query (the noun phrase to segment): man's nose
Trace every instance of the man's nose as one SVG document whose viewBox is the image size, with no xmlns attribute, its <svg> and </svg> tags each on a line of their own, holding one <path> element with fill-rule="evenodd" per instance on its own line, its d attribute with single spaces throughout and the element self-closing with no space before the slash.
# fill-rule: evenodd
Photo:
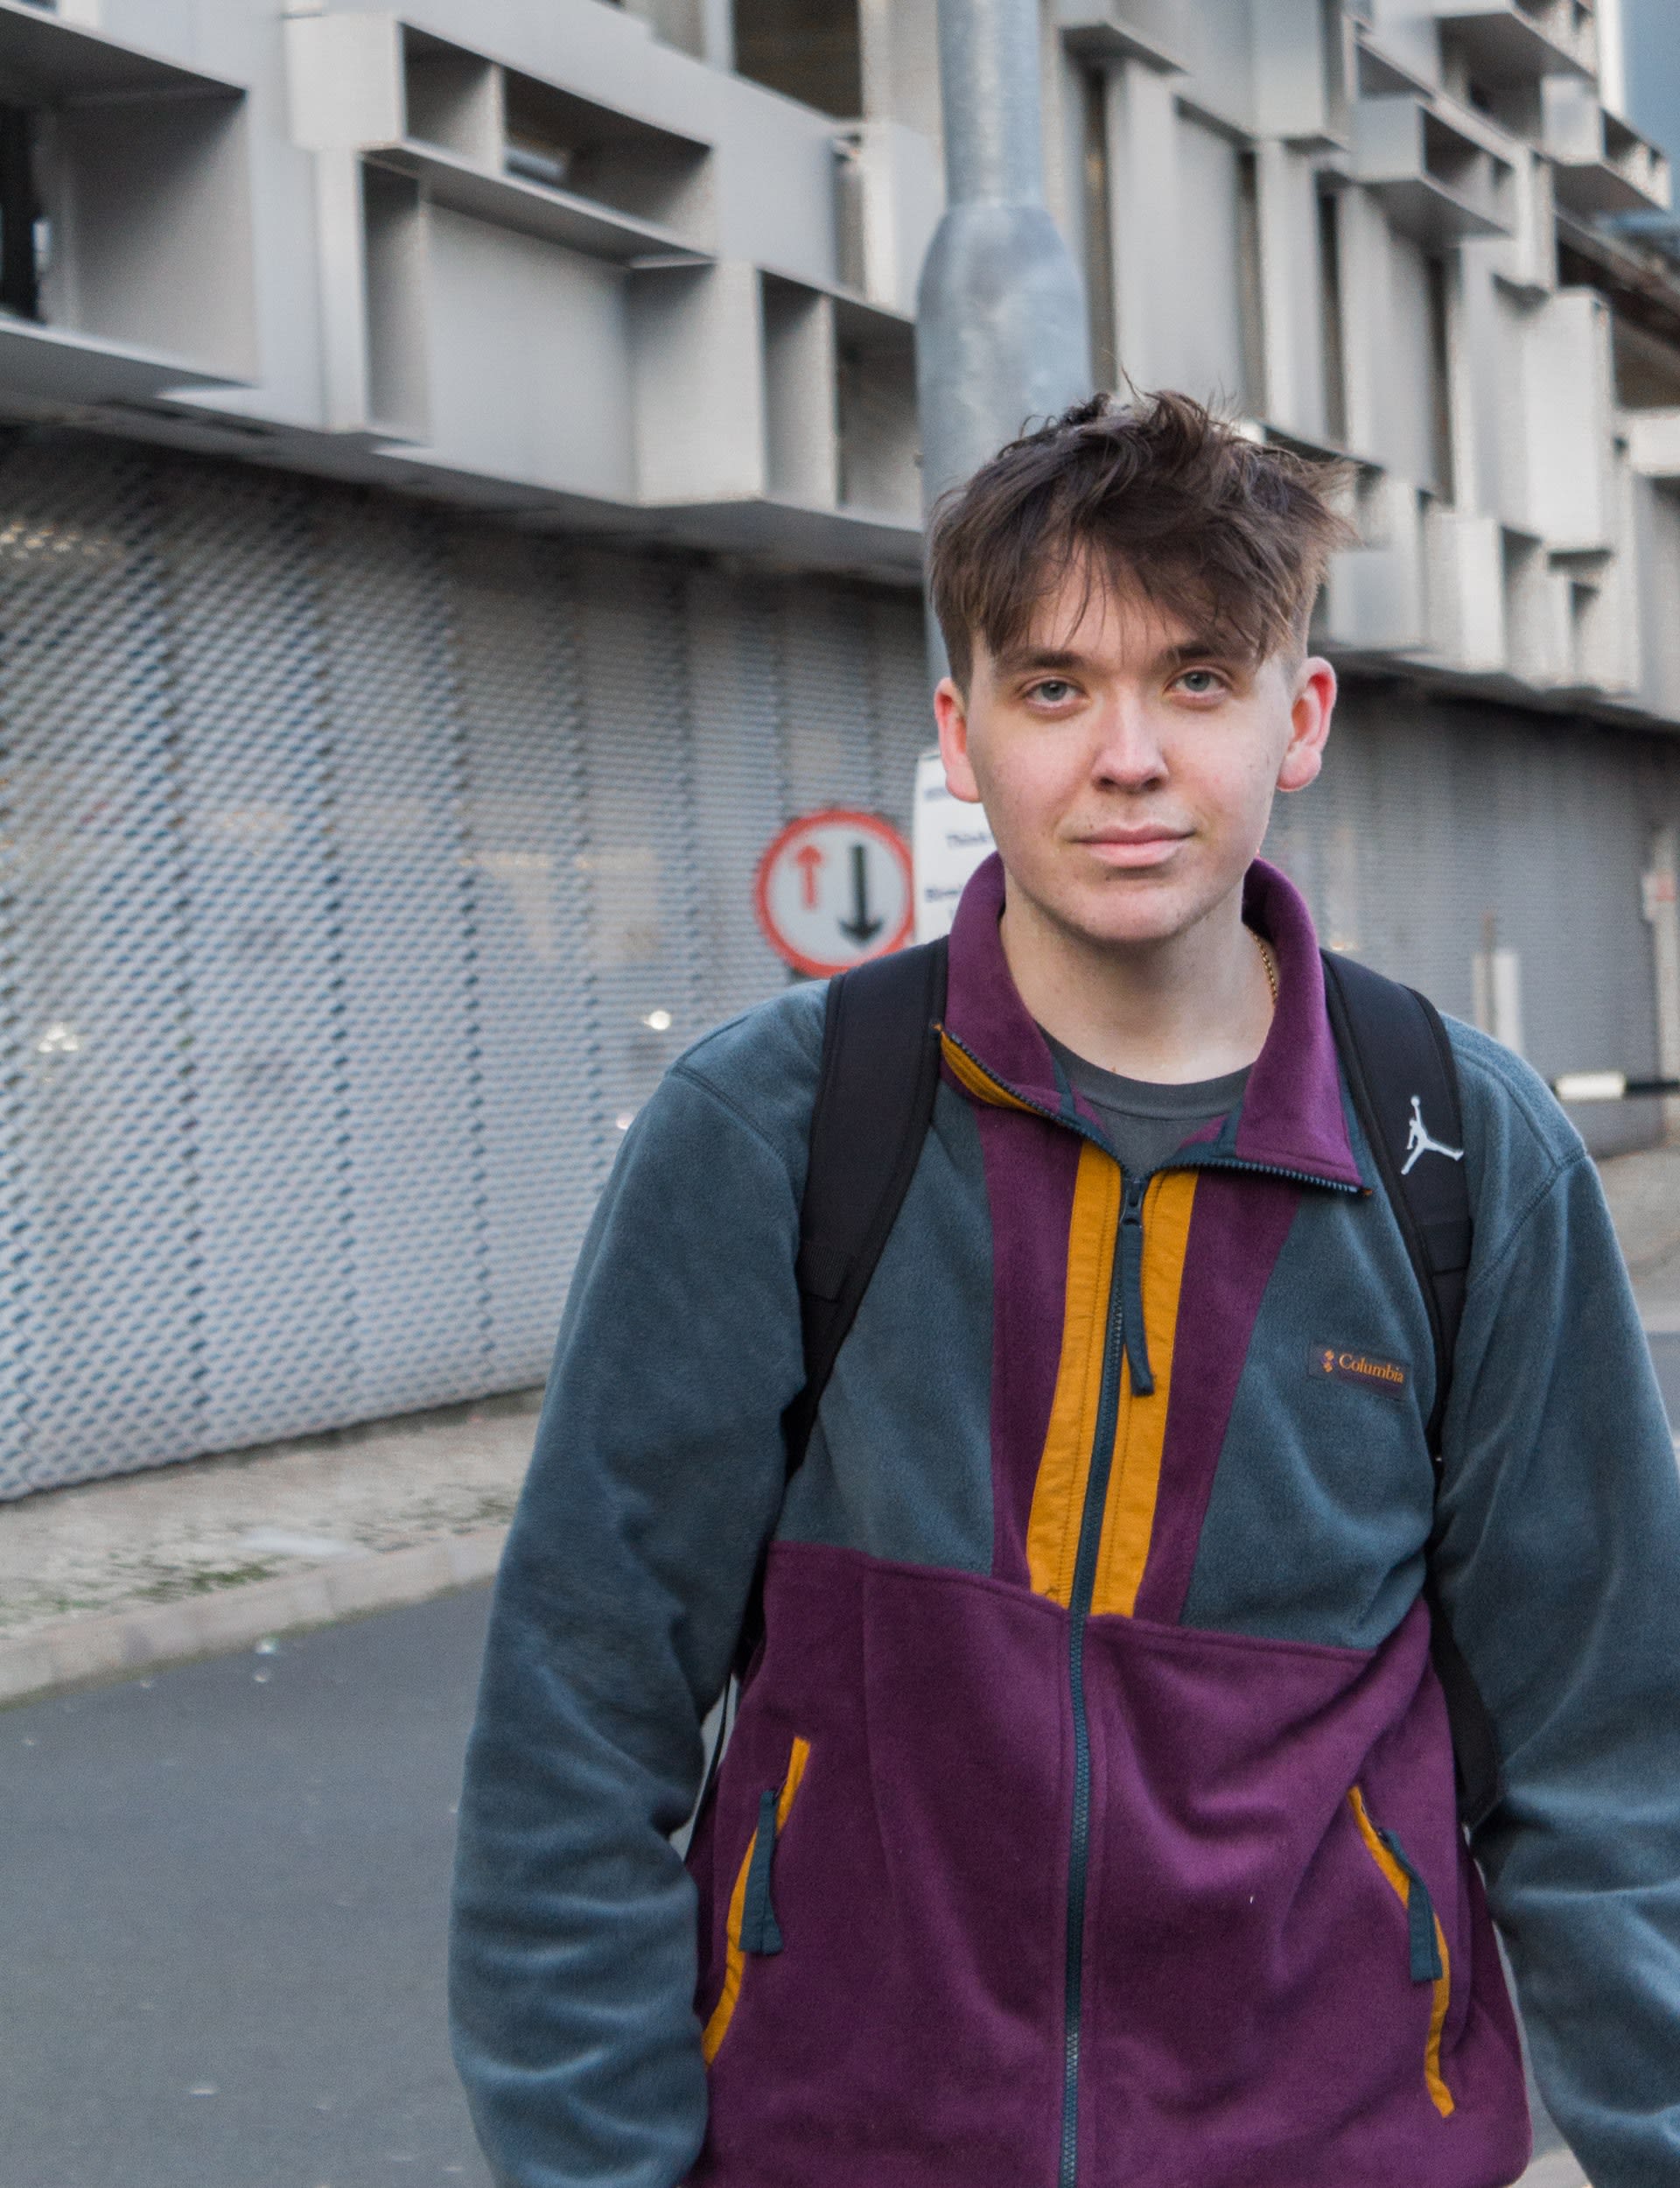
<svg viewBox="0 0 1680 2188">
<path fill-rule="evenodd" d="M 1160 780 L 1166 771 L 1164 753 L 1152 711 L 1137 694 L 1117 694 L 1105 705 L 1100 717 L 1098 741 L 1094 753 L 1093 775 L 1097 781 L 1129 789 L 1141 788 Z"/>
</svg>

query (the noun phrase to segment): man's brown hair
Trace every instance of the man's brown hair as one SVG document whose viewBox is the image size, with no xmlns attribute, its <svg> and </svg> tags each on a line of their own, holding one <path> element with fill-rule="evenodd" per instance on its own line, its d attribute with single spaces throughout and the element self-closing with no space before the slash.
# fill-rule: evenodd
<svg viewBox="0 0 1680 2188">
<path fill-rule="evenodd" d="M 1181 621 L 1234 656 L 1255 663 L 1278 651 L 1304 649 L 1310 615 L 1331 553 L 1355 537 L 1331 501 L 1345 487 L 1348 468 L 1256 443 L 1184 394 L 1161 391 L 1124 406 L 1101 394 L 1010 444 L 935 506 L 929 533 L 929 590 L 956 682 L 968 691 L 976 635 L 995 656 L 1024 642 L 1035 608 L 1069 571 L 1083 571 L 1088 584 L 1109 583 Z"/>
</svg>

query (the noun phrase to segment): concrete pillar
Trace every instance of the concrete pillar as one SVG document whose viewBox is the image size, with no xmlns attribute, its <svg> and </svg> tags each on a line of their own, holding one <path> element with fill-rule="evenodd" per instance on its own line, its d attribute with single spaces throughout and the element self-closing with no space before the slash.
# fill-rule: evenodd
<svg viewBox="0 0 1680 2188">
<path fill-rule="evenodd" d="M 1174 80 L 1137 59 L 1126 59 L 1108 71 L 1109 216 L 1114 260 L 1113 279 L 1119 365 L 1138 388 L 1146 391 L 1177 384 L 1180 352 L 1173 306 L 1183 292 Z"/>
</svg>

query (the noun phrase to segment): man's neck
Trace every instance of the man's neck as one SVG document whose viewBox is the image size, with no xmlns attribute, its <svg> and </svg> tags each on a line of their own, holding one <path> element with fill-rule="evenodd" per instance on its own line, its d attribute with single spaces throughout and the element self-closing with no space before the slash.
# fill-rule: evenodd
<svg viewBox="0 0 1680 2188">
<path fill-rule="evenodd" d="M 1235 891 L 1193 927 L 1164 941 L 1126 944 L 1097 943 L 1068 930 L 1010 888 L 1000 929 L 1007 963 L 1020 996 L 1035 1020 L 1063 1046 L 1106 1069 L 1158 1083 L 1185 1083 L 1223 1076 L 1254 1062 L 1270 1023 L 1271 999 L 1266 965 L 1253 934 L 1241 922 L 1241 890 Z"/>
</svg>

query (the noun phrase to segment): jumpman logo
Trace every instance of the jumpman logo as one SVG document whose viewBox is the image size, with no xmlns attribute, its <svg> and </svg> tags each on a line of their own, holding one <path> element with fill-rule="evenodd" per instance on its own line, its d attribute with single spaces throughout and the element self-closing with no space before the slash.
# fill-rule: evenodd
<svg viewBox="0 0 1680 2188">
<path fill-rule="evenodd" d="M 1407 1142 L 1407 1158 L 1402 1168 L 1401 1175 L 1408 1175 L 1420 1156 L 1426 1152 L 1433 1152 L 1454 1161 L 1462 1161 L 1464 1150 L 1452 1148 L 1435 1140 L 1429 1134 L 1422 1119 L 1420 1097 L 1415 1094 L 1411 1098 L 1411 1117 Z"/>
</svg>

